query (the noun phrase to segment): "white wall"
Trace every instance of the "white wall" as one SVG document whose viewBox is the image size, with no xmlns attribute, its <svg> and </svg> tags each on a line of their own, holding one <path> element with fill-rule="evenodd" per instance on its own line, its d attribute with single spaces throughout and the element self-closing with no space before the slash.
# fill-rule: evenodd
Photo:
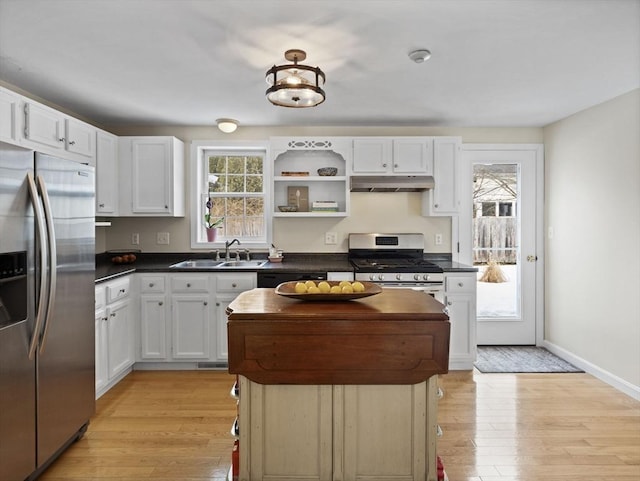
<svg viewBox="0 0 640 481">
<path fill-rule="evenodd" d="M 548 126 L 544 130 L 545 158 L 546 216 L 547 228 L 553 230 L 553 237 L 546 240 L 545 336 L 547 341 L 640 389 L 640 89 L 581 112 Z"/>
<path fill-rule="evenodd" d="M 424 232 L 426 236 L 426 252 L 451 252 L 451 218 L 432 217 L 427 219 L 421 215 L 421 193 L 352 193 L 351 198 L 351 214 L 348 218 L 298 219 L 274 219 L 274 243 L 286 252 L 347 252 L 346 235 L 350 232 Z M 542 128 L 455 128 L 421 127 L 285 127 L 278 128 L 241 127 L 232 135 L 221 134 L 215 126 L 201 127 L 166 126 L 162 127 L 118 126 L 105 129 L 119 135 L 172 135 L 184 141 L 188 176 L 192 162 L 189 143 L 194 140 L 260 140 L 283 135 L 299 136 L 414 135 L 445 135 L 462 136 L 463 142 L 517 143 L 542 143 Z M 140 246 L 135 246 L 147 252 L 186 252 L 191 250 L 189 235 L 189 212 L 184 219 L 149 219 L 117 218 L 112 220 L 112 226 L 97 232 L 97 237 L 105 240 L 98 244 L 106 249 L 118 249 L 131 248 L 131 233 L 140 233 Z M 156 232 L 170 232 L 171 243 L 167 246 L 156 244 Z M 324 233 L 328 231 L 338 232 L 338 245 L 324 245 Z M 433 236 L 436 232 L 443 234 L 443 245 L 435 246 Z"/>
</svg>

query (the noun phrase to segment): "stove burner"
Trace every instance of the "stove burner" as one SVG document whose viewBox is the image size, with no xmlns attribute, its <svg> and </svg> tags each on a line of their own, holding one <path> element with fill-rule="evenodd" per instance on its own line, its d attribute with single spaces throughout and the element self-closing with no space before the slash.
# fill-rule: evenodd
<svg viewBox="0 0 640 481">
<path fill-rule="evenodd" d="M 440 267 L 428 261 L 421 259 L 404 259 L 392 258 L 394 259 L 382 258 L 379 259 L 372 258 L 368 259 L 351 259 L 352 264 L 359 272 L 378 272 L 382 271 L 405 272 L 421 272 L 430 273 L 443 272 Z"/>
</svg>

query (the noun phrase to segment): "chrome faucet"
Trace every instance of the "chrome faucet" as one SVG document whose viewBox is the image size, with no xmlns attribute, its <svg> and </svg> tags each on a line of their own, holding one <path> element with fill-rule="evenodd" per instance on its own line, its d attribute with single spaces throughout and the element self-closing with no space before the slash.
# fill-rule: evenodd
<svg viewBox="0 0 640 481">
<path fill-rule="evenodd" d="M 240 241 L 236 238 L 235 238 L 231 241 L 225 241 L 225 261 L 230 261 L 229 247 L 236 243 L 239 245 L 240 245 Z"/>
</svg>

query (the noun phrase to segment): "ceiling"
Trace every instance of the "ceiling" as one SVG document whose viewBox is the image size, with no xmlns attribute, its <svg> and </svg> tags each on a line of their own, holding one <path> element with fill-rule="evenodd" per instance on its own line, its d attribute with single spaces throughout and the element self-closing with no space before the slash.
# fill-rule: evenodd
<svg viewBox="0 0 640 481">
<path fill-rule="evenodd" d="M 640 0 L 174 0 L 0 0 L 0 79 L 102 125 L 210 125 L 219 117 L 236 118 L 241 125 L 264 126 L 528 126 L 543 126 L 574 113 L 640 87 Z M 307 63 L 325 70 L 327 100 L 316 108 L 294 109 L 273 106 L 265 99 L 265 71 L 273 65 L 284 63 L 284 51 L 295 48 L 307 51 Z M 419 65 L 407 57 L 416 48 L 430 49 L 432 57 Z"/>
</svg>

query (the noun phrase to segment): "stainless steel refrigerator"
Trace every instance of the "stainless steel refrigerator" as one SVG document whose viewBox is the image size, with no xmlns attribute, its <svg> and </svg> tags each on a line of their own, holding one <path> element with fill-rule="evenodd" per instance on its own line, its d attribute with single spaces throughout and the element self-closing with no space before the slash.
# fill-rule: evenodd
<svg viewBox="0 0 640 481">
<path fill-rule="evenodd" d="M 95 409 L 94 365 L 95 361 L 94 293 L 95 249 L 94 171 L 92 167 L 0 143 L 0 481 L 21 481 L 35 478 L 71 443 L 82 436 Z"/>
</svg>

